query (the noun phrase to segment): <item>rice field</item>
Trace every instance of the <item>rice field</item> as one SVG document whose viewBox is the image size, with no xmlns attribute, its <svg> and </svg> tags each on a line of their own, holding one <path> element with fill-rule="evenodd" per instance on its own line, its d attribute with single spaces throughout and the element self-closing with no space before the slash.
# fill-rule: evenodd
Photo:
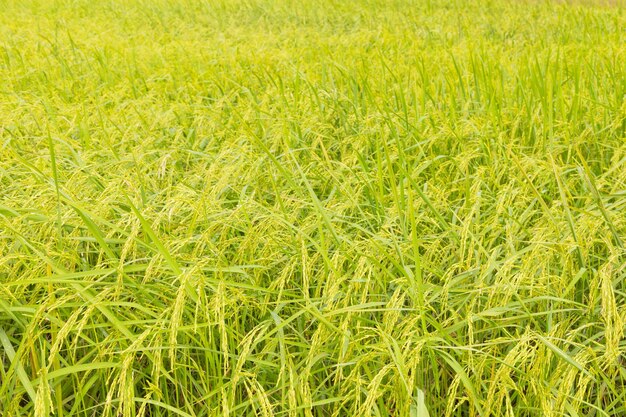
<svg viewBox="0 0 626 417">
<path fill-rule="evenodd" d="M 68 417 L 261 416 L 265 417 L 626 416 L 626 4 L 620 1 L 458 0 L 100 0 L 0 0 L 0 417 Z"/>
</svg>

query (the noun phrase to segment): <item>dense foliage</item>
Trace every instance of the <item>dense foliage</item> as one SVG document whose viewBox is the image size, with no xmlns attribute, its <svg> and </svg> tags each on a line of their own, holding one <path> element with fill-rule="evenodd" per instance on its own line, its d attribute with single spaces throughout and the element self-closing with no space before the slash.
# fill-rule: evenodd
<svg viewBox="0 0 626 417">
<path fill-rule="evenodd" d="M 615 2 L 361 0 L 357 1 L 184 0 L 0 1 L 0 416 L 414 416 L 626 416 L 626 103 L 626 10 Z"/>
</svg>

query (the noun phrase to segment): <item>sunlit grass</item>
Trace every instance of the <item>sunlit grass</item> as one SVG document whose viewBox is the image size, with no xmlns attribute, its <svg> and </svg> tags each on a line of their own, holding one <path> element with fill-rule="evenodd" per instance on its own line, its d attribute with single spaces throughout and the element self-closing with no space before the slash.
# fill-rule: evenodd
<svg viewBox="0 0 626 417">
<path fill-rule="evenodd" d="M 26 1 L 0 0 L 0 416 L 467 416 L 626 416 L 626 10 L 619 1 L 455 1 L 365 0 L 357 2 L 280 1 Z"/>
</svg>

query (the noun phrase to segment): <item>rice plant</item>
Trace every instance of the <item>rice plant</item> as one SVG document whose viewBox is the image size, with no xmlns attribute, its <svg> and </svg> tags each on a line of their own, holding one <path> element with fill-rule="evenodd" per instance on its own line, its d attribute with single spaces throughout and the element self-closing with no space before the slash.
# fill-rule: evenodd
<svg viewBox="0 0 626 417">
<path fill-rule="evenodd" d="M 626 417 L 626 5 L 620 0 L 474 0 L 299 0 L 0 0 L 0 417 L 327 416 L 569 416 Z"/>
</svg>

